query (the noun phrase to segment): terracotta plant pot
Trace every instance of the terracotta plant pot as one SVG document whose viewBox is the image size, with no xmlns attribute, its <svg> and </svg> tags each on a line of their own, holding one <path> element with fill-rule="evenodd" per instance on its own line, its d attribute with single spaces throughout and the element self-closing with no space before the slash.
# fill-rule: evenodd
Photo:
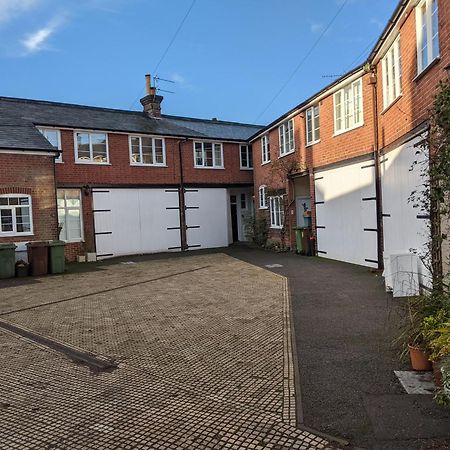
<svg viewBox="0 0 450 450">
<path fill-rule="evenodd" d="M 429 360 L 425 352 L 419 348 L 418 348 L 409 344 L 408 345 L 410 355 L 411 363 L 413 370 L 422 371 L 432 371 L 432 364 Z"/>
</svg>

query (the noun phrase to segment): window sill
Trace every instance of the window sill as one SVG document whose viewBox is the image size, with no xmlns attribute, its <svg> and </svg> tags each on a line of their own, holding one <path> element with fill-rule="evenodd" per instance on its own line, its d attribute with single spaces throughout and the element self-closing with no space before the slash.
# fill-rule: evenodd
<svg viewBox="0 0 450 450">
<path fill-rule="evenodd" d="M 85 242 L 84 239 L 76 239 L 72 240 L 63 240 L 63 242 L 65 242 L 67 244 L 81 243 Z"/>
<path fill-rule="evenodd" d="M 240 170 L 247 171 L 253 171 L 253 168 L 240 167 Z"/>
<path fill-rule="evenodd" d="M 113 165 L 109 162 L 101 162 L 86 161 L 76 160 L 75 163 L 76 164 L 91 165 L 106 166 L 110 166 Z"/>
<path fill-rule="evenodd" d="M 262 166 L 269 164 L 270 164 L 271 161 L 269 159 L 268 161 L 262 162 L 261 165 Z"/>
<path fill-rule="evenodd" d="M 348 129 L 342 131 L 336 132 L 333 135 L 333 137 L 336 137 L 341 135 L 355 130 L 364 126 L 364 122 L 362 122 L 362 123 L 358 125 Z"/>
<path fill-rule="evenodd" d="M 64 162 L 65 161 L 60 161 L 55 159 L 55 163 L 59 164 L 63 164 Z"/>
<path fill-rule="evenodd" d="M 278 157 L 278 159 L 280 159 L 287 156 L 291 155 L 295 153 L 296 149 L 294 147 L 294 149 L 288 152 L 281 155 L 281 153 Z"/>
<path fill-rule="evenodd" d="M 411 81 L 415 82 L 419 81 L 422 77 L 426 75 L 430 70 L 438 64 L 441 60 L 440 56 L 438 56 L 426 67 L 420 72 L 416 75 L 416 77 Z"/>
<path fill-rule="evenodd" d="M 396 99 L 387 106 L 385 107 L 381 113 L 381 115 L 383 115 L 389 110 L 402 98 L 403 94 L 401 93 Z"/>
<path fill-rule="evenodd" d="M 195 169 L 199 169 L 216 170 L 223 170 L 226 168 L 224 167 L 210 167 L 198 166 L 194 166 Z"/>
<path fill-rule="evenodd" d="M 25 237 L 34 236 L 34 234 L 33 232 L 23 233 L 19 233 L 7 232 L 5 233 L 0 233 L 0 239 L 3 238 L 7 238 L 14 237 L 18 238 Z"/>
<path fill-rule="evenodd" d="M 305 146 L 305 148 L 311 147 L 315 145 L 320 143 L 321 142 L 320 138 L 319 140 L 311 142 L 312 143 L 307 143 Z"/>
<path fill-rule="evenodd" d="M 271 224 L 270 229 L 279 230 L 283 229 L 283 227 L 281 226 L 272 226 Z"/>
<path fill-rule="evenodd" d="M 166 168 L 169 166 L 166 164 L 144 164 L 134 163 L 130 163 L 130 167 L 159 167 Z"/>
<path fill-rule="evenodd" d="M 267 210 L 268 208 L 268 206 L 263 207 L 259 206 L 259 209 L 262 210 Z"/>
</svg>

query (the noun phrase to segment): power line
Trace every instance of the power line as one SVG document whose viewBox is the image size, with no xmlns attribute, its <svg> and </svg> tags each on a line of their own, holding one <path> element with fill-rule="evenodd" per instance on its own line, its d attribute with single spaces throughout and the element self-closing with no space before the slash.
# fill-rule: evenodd
<svg viewBox="0 0 450 450">
<path fill-rule="evenodd" d="M 162 55 L 156 66 L 153 71 L 153 74 L 156 75 L 156 72 L 166 56 L 176 39 L 183 26 L 195 4 L 197 0 L 193 0 L 190 6 L 184 16 L 173 36 Z M 137 101 L 141 96 L 143 94 L 144 88 L 141 88 L 138 95 L 134 100 L 129 109 L 133 107 Z"/>
<path fill-rule="evenodd" d="M 355 63 L 356 64 L 365 54 L 375 43 L 378 39 L 378 37 L 377 37 L 373 39 L 365 48 L 349 65 L 345 70 L 344 68 L 344 73 L 348 72 L 348 70 L 352 69 Z"/>
<path fill-rule="evenodd" d="M 340 7 L 338 9 L 336 13 L 328 24 L 323 30 L 319 37 L 313 44 L 309 50 L 299 63 L 283 85 L 281 87 L 263 111 L 257 117 L 254 122 L 257 123 L 261 116 L 266 112 L 279 96 L 290 82 L 315 49 L 326 33 L 335 21 L 342 11 L 348 2 L 348 0 L 344 0 Z"/>
</svg>

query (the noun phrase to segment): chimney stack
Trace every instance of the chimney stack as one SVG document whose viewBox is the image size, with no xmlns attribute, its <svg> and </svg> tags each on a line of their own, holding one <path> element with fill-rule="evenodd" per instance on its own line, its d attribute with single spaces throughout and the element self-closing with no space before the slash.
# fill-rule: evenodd
<svg viewBox="0 0 450 450">
<path fill-rule="evenodd" d="M 157 118 L 161 116 L 161 103 L 163 99 L 163 96 L 157 95 L 156 92 L 156 88 L 151 85 L 151 78 L 150 74 L 145 74 L 146 90 L 146 95 L 140 101 L 143 106 L 145 113 L 150 117 Z"/>
</svg>

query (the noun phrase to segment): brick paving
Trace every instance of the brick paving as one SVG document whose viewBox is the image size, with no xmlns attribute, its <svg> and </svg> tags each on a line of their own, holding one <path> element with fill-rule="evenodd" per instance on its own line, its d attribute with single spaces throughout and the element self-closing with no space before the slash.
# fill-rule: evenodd
<svg viewBox="0 0 450 450">
<path fill-rule="evenodd" d="M 0 290 L 1 308 L 0 319 L 87 351 L 116 359 L 120 367 L 109 373 L 95 373 L 56 352 L 30 342 L 11 333 L 0 331 L 0 449 L 16 449 L 277 449 L 332 448 L 328 441 L 308 431 L 295 427 L 295 397 L 287 288 L 285 278 L 221 254 L 105 266 L 102 270 L 42 279 L 33 284 L 15 285 Z"/>
</svg>

